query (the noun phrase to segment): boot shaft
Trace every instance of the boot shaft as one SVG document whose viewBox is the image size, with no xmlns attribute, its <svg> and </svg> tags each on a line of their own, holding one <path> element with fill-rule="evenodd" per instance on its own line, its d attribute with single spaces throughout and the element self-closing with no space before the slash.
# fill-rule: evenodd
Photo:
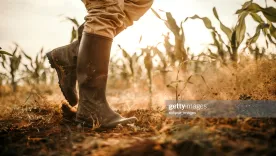
<svg viewBox="0 0 276 156">
<path fill-rule="evenodd" d="M 112 39 L 106 37 L 93 34 L 83 33 L 78 56 L 77 66 L 77 70 L 79 86 L 90 87 L 94 87 L 98 88 L 105 89 L 108 73 L 108 68 L 110 56 L 110 52 L 112 43 Z"/>
</svg>

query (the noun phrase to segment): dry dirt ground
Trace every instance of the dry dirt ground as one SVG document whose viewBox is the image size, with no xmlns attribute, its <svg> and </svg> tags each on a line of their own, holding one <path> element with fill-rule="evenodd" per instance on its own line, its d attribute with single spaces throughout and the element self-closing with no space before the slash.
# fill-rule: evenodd
<svg viewBox="0 0 276 156">
<path fill-rule="evenodd" d="M 136 116 L 139 121 L 135 124 L 124 126 L 119 126 L 115 129 L 102 131 L 80 127 L 72 122 L 66 122 L 61 120 L 62 116 L 60 108 L 61 102 L 50 102 L 38 93 L 31 93 L 27 98 L 19 107 L 17 102 L 18 97 L 11 96 L 3 97 L 12 105 L 10 111 L 7 109 L 2 111 L 0 126 L 0 151 L 1 155 L 138 155 L 165 155 L 169 156 L 184 155 L 276 155 L 276 120 L 265 118 L 261 119 L 253 118 L 241 118 L 229 119 L 223 118 L 211 119 L 197 118 L 193 119 L 183 118 L 179 119 L 175 118 L 168 118 L 162 110 L 142 110 L 142 109 L 120 112 L 125 116 Z"/>
<path fill-rule="evenodd" d="M 121 156 L 133 155 L 137 156 L 148 155 L 153 156 L 200 155 L 276 155 L 276 119 L 270 118 L 192 118 L 168 118 L 165 114 L 162 108 L 156 108 L 152 110 L 146 109 L 148 96 L 146 91 L 146 87 L 139 91 L 132 88 L 122 92 L 122 89 L 118 90 L 110 89 L 108 94 L 109 100 L 113 104 L 113 108 L 119 109 L 121 114 L 126 117 L 135 116 L 140 120 L 135 124 L 124 126 L 118 126 L 117 128 L 103 131 L 90 129 L 81 127 L 69 121 L 65 122 L 62 119 L 61 104 L 64 103 L 63 98 L 57 86 L 46 87 L 32 88 L 23 87 L 19 89 L 18 93 L 10 93 L 8 88 L 1 88 L 0 103 L 1 103 L 0 114 L 0 155 L 79 155 L 116 155 Z M 246 70 L 246 67 L 237 75 L 225 72 L 221 74 L 214 79 L 214 74 L 209 79 L 207 75 L 204 75 L 206 83 L 197 83 L 196 78 L 191 79 L 193 85 L 188 86 L 182 93 L 185 99 L 221 99 L 225 100 L 234 99 L 249 100 L 247 99 L 260 100 L 276 100 L 276 77 L 275 63 L 273 63 L 273 68 L 267 65 L 258 67 L 258 70 Z M 174 94 L 167 94 L 164 88 L 154 88 L 153 104 L 159 103 Z M 232 81 L 235 77 L 236 81 Z"/>
</svg>

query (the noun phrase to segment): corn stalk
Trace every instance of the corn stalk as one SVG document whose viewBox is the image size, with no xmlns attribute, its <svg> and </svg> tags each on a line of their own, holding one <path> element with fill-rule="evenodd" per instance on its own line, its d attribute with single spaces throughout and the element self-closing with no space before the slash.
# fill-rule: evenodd
<svg viewBox="0 0 276 156">
<path fill-rule="evenodd" d="M 13 92 L 16 92 L 17 90 L 17 84 L 19 80 L 20 79 L 16 79 L 16 75 L 19 70 L 19 65 L 20 67 L 22 57 L 20 53 L 18 53 L 18 46 L 19 45 L 15 44 L 16 47 L 15 48 L 13 52 L 12 51 L 12 56 L 7 60 L 3 54 L 2 57 L 2 67 L 7 71 L 9 79 L 11 80 L 11 84 L 12 86 Z"/>
<path fill-rule="evenodd" d="M 1 60 L 0 64 L 1 63 L 3 68 L 6 69 L 7 67 L 6 68 L 7 60 L 6 55 L 11 56 L 13 55 L 11 54 L 10 53 L 3 50 L 1 50 L 2 48 L 0 47 L 0 56 Z M 2 86 L 4 81 L 4 80 L 8 80 L 9 78 L 6 73 L 2 73 L 1 71 L 0 76 L 0 86 Z"/>
<path fill-rule="evenodd" d="M 165 24 L 174 35 L 175 39 L 174 51 L 175 59 L 180 62 L 179 63 L 183 62 L 187 62 L 188 58 L 187 52 L 185 48 L 185 37 L 183 25 L 183 22 L 181 22 L 179 26 L 177 24 L 175 19 L 170 12 L 166 12 L 166 19 L 162 19 L 158 13 L 153 9 L 151 9 L 156 16 L 157 17 L 162 20 L 163 20 Z M 186 64 L 183 65 L 183 69 L 185 72 L 186 68 Z"/>
<path fill-rule="evenodd" d="M 144 65 L 146 70 L 148 82 L 149 93 L 150 99 L 148 107 L 150 109 L 152 109 L 152 87 L 153 85 L 152 80 L 152 76 L 153 64 L 152 59 L 154 56 L 152 53 L 152 49 L 151 47 L 147 47 L 147 48 L 140 49 L 142 50 L 142 54 L 144 55 Z"/>
<path fill-rule="evenodd" d="M 29 62 L 30 65 L 24 64 L 25 68 L 26 77 L 25 80 L 28 84 L 40 84 L 38 83 L 42 82 L 46 83 L 47 78 L 46 76 L 47 68 L 45 67 L 46 55 L 44 53 L 43 48 L 41 48 L 40 52 L 36 54 L 35 60 L 34 60 L 23 51 L 22 52 L 27 60 L 29 60 L 30 64 Z M 34 80 L 34 82 L 31 81 Z"/>
</svg>

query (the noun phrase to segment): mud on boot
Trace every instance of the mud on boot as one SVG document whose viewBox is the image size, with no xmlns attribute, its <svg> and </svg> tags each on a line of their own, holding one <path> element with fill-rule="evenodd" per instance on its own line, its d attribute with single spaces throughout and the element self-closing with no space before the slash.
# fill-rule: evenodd
<svg viewBox="0 0 276 156">
<path fill-rule="evenodd" d="M 137 119 L 134 117 L 129 118 L 125 118 L 120 115 L 112 110 L 109 105 L 106 99 L 106 87 L 108 75 L 108 68 L 110 55 L 110 51 L 112 43 L 112 39 L 102 36 L 94 34 L 89 34 L 84 32 L 82 38 L 79 51 L 77 65 L 77 76 L 79 87 L 79 103 L 76 118 L 78 122 L 82 123 L 86 126 L 93 127 L 97 125 L 103 128 L 111 128 L 115 127 L 119 124 L 123 125 L 135 122 Z"/>
<path fill-rule="evenodd" d="M 57 73 L 59 81 L 59 85 L 62 92 L 65 98 L 71 106 L 75 106 L 78 102 L 78 98 L 76 88 L 76 80 L 77 82 L 76 69 L 77 57 L 79 49 L 79 44 L 81 40 L 82 34 L 84 28 L 84 24 L 82 24 L 78 29 L 78 40 L 71 43 L 71 44 L 57 48 L 46 54 L 47 57 L 51 66 L 51 67 L 55 69 Z"/>
</svg>

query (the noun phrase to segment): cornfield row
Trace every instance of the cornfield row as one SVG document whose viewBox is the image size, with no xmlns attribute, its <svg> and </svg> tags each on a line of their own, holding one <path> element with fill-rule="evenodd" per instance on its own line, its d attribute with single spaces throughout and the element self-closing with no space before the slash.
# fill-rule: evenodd
<svg viewBox="0 0 276 156">
<path fill-rule="evenodd" d="M 267 59 L 276 60 L 276 55 L 267 51 L 268 47 L 276 45 L 276 29 L 274 25 L 276 21 L 276 10 L 273 6 L 264 8 L 260 6 L 252 1 L 248 1 L 243 4 L 241 9 L 235 11 L 238 18 L 235 26 L 231 28 L 223 24 L 215 7 L 213 9 L 213 14 L 220 24 L 219 30 L 213 26 L 211 20 L 207 17 L 201 17 L 197 15 L 187 18 L 178 24 L 170 12 L 165 12 L 166 17 L 162 18 L 163 11 L 152 10 L 156 17 L 163 21 L 168 28 L 168 33 L 163 35 L 164 41 L 154 46 L 150 46 L 143 48 L 131 55 L 124 48 L 119 45 L 118 46 L 123 55 L 123 58 L 111 58 L 110 69 L 110 77 L 124 80 L 127 82 L 138 82 L 141 77 L 147 78 L 149 93 L 152 94 L 152 88 L 153 82 L 152 78 L 154 73 L 159 73 L 164 79 L 164 83 L 176 90 L 176 99 L 179 93 L 178 88 L 179 82 L 185 85 L 188 81 L 179 80 L 179 72 L 191 72 L 197 74 L 204 70 L 207 63 L 216 68 L 220 66 L 229 66 L 238 67 L 242 57 L 252 57 L 257 61 L 261 59 Z M 4 51 L 0 51 L 0 63 L 3 65 L 0 73 L 0 85 L 10 84 L 15 92 L 19 83 L 34 85 L 41 83 L 52 83 L 56 80 L 54 71 L 46 66 L 46 59 L 43 47 L 34 60 L 29 56 L 16 44 L 14 50 L 11 54 Z M 185 43 L 185 29 L 182 24 L 189 20 L 202 20 L 213 39 L 213 43 L 208 46 L 208 50 L 196 56 L 191 52 L 189 47 Z M 258 23 L 255 34 L 251 36 L 246 37 L 246 22 L 248 16 Z M 79 27 L 78 22 L 72 18 L 66 18 L 75 24 L 71 32 L 72 36 L 70 42 L 75 41 L 78 37 L 77 27 Z M 177 76 L 176 80 L 166 80 L 168 73 L 177 70 Z M 257 41 L 262 34 L 266 41 L 266 47 L 259 47 Z M 244 51 L 249 51 L 251 56 L 244 55 Z M 166 51 L 160 51 L 162 45 Z M 172 34 L 174 42 L 170 43 Z M 222 40 L 225 35 L 227 40 Z M 23 57 L 27 62 L 22 61 Z M 245 46 L 241 45 L 245 42 Z"/>
</svg>

